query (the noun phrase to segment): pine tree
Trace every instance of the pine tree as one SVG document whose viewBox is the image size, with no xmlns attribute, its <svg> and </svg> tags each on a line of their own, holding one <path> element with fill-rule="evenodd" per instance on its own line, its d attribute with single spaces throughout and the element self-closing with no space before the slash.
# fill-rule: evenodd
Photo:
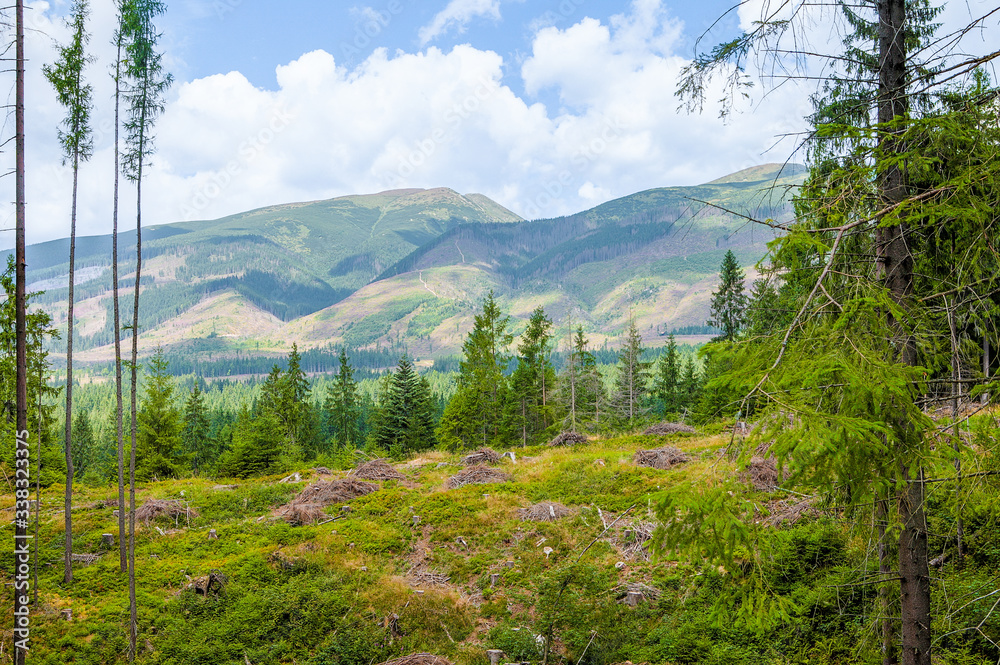
<svg viewBox="0 0 1000 665">
<path fill-rule="evenodd" d="M 629 427 L 634 426 L 646 411 L 646 402 L 650 363 L 641 359 L 644 352 L 641 337 L 638 332 L 634 318 L 630 318 L 629 328 L 626 334 L 623 346 L 618 355 L 615 402 L 615 407 L 618 417 L 627 423 Z"/>
<path fill-rule="evenodd" d="M 439 439 L 451 448 L 486 446 L 494 442 L 502 446 L 509 438 L 503 427 L 503 412 L 508 390 L 508 380 L 505 373 L 509 360 L 507 350 L 514 337 L 508 331 L 510 317 L 503 315 L 492 290 L 484 300 L 482 313 L 475 316 L 474 327 L 463 345 L 464 358 L 460 364 L 460 370 L 455 393 L 447 406 L 437 433 Z"/>
<path fill-rule="evenodd" d="M 174 379 L 168 374 L 168 362 L 164 356 L 162 348 L 158 348 L 150 360 L 146 381 L 146 390 L 138 414 L 138 444 L 137 457 L 139 462 L 135 472 L 138 479 L 147 480 L 153 477 L 161 479 L 179 476 L 183 468 L 182 457 L 182 426 L 180 413 L 173 403 Z"/>
<path fill-rule="evenodd" d="M 54 66 L 43 66 L 43 73 L 55 89 L 60 104 L 67 109 L 67 116 L 58 134 L 65 160 L 72 163 L 73 175 L 70 227 L 67 328 L 66 405 L 65 417 L 66 459 L 67 469 L 64 512 L 66 517 L 64 571 L 64 583 L 72 583 L 72 487 L 74 474 L 72 437 L 73 371 L 75 260 L 77 202 L 80 161 L 88 161 L 93 151 L 90 122 L 92 87 L 83 83 L 83 69 L 89 61 L 85 48 L 89 40 L 86 23 L 89 12 L 87 0 L 74 0 L 67 25 L 72 29 L 71 43 L 59 50 L 59 58 Z"/>
<path fill-rule="evenodd" d="M 329 436 L 333 437 L 339 447 L 359 448 L 363 441 L 359 424 L 359 419 L 361 415 L 360 403 L 356 384 L 353 377 L 353 369 L 347 357 L 346 350 L 342 349 L 339 358 L 339 370 L 334 384 L 329 393 L 325 402 Z"/>
<path fill-rule="evenodd" d="M 720 283 L 719 290 L 712 293 L 711 310 L 711 317 L 706 324 L 720 329 L 722 333 L 718 339 L 729 341 L 734 341 L 744 326 L 746 301 L 744 293 L 744 273 L 732 251 L 728 249 L 720 268 Z"/>
<path fill-rule="evenodd" d="M 195 475 L 207 463 L 215 459 L 214 443 L 211 436 L 211 426 L 200 385 L 196 382 L 189 394 L 184 406 L 182 440 L 184 453 L 190 461 Z"/>
<path fill-rule="evenodd" d="M 660 356 L 654 380 L 653 392 L 661 407 L 661 415 L 677 414 L 682 407 L 681 369 L 681 362 L 674 334 L 669 334 L 665 353 Z"/>
</svg>

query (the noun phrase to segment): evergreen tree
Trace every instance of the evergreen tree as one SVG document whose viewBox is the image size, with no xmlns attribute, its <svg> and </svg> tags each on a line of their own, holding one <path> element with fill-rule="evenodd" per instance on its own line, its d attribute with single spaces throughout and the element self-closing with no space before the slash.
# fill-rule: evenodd
<svg viewBox="0 0 1000 665">
<path fill-rule="evenodd" d="M 723 331 L 718 339 L 734 341 L 744 326 L 746 301 L 744 293 L 744 273 L 732 251 L 728 250 L 720 267 L 720 283 L 719 290 L 712 293 L 711 310 L 711 318 L 706 323 Z"/>
<path fill-rule="evenodd" d="M 174 380 L 168 373 L 168 363 L 164 356 L 162 348 L 158 348 L 150 360 L 146 381 L 146 389 L 138 414 L 138 448 L 137 452 L 138 464 L 136 471 L 137 478 L 145 480 L 155 477 L 160 479 L 178 476 L 183 468 L 182 440 L 181 435 L 182 426 L 180 413 L 173 403 Z"/>
<path fill-rule="evenodd" d="M 660 405 L 661 415 L 677 414 L 683 406 L 682 394 L 681 363 L 674 335 L 670 333 L 665 353 L 660 356 L 654 380 L 653 392 Z"/>
<path fill-rule="evenodd" d="M 325 409 L 327 413 L 328 435 L 334 439 L 338 447 L 360 448 L 363 439 L 359 422 L 361 414 L 361 408 L 356 383 L 353 377 L 353 369 L 347 357 L 346 350 L 342 349 L 339 358 L 340 365 L 336 380 L 325 401 Z"/>
<path fill-rule="evenodd" d="M 182 440 L 184 452 L 191 462 L 193 471 L 197 474 L 205 464 L 214 460 L 215 456 L 214 444 L 210 433 L 211 425 L 205 404 L 203 394 L 197 381 L 189 394 L 184 407 Z"/>
<path fill-rule="evenodd" d="M 644 349 L 634 318 L 630 318 L 629 328 L 626 334 L 623 346 L 618 355 L 616 390 L 614 399 L 617 416 L 631 427 L 638 421 L 645 412 L 650 363 L 642 360 Z"/>
<path fill-rule="evenodd" d="M 388 381 L 380 405 L 381 414 L 377 421 L 378 425 L 373 434 L 374 443 L 397 458 L 409 453 L 429 449 L 437 443 L 434 433 L 434 406 L 429 383 L 417 374 L 409 358 L 405 355 L 400 358 L 397 368 Z"/>
<path fill-rule="evenodd" d="M 685 362 L 682 374 L 679 381 L 678 400 L 678 405 L 679 409 L 690 409 L 693 405 L 697 403 L 701 393 L 701 381 L 696 368 L 694 358 L 689 356 Z"/>
<path fill-rule="evenodd" d="M 219 467 L 227 475 L 244 478 L 276 472 L 282 468 L 282 456 L 283 426 L 272 412 L 265 411 L 253 416 L 245 407 L 240 413 L 233 427 L 231 448 L 220 458 Z"/>
<path fill-rule="evenodd" d="M 505 374 L 509 359 L 507 350 L 514 337 L 508 332 L 510 318 L 502 313 L 491 290 L 484 300 L 482 313 L 475 316 L 474 327 L 463 345 L 463 354 L 455 393 L 447 406 L 437 433 L 439 439 L 451 448 L 485 446 L 495 442 L 502 447 L 509 439 L 503 427 L 503 410 L 507 398 L 508 380 Z"/>
<path fill-rule="evenodd" d="M 510 380 L 510 398 L 506 407 L 507 428 L 521 440 L 523 445 L 538 442 L 545 438 L 555 421 L 553 393 L 555 388 L 555 372 L 550 362 L 552 337 L 551 333 L 552 321 L 546 316 L 543 308 L 539 306 L 533 311 L 518 348 L 518 363 Z"/>
<path fill-rule="evenodd" d="M 72 427 L 72 436 L 70 442 L 72 450 L 72 457 L 74 461 L 73 472 L 77 479 L 82 479 L 91 469 L 94 457 L 97 453 L 93 430 L 86 410 L 78 413 L 74 419 Z"/>
<path fill-rule="evenodd" d="M 64 153 L 64 161 L 72 161 L 73 175 L 70 231 L 67 327 L 66 404 L 65 416 L 66 464 L 67 469 L 64 510 L 66 523 L 65 536 L 64 581 L 68 584 L 72 582 L 72 485 L 74 474 L 72 435 L 73 375 L 74 309 L 76 225 L 79 164 L 91 157 L 93 149 L 89 120 L 92 104 L 92 87 L 83 83 L 83 70 L 89 59 L 84 50 L 90 36 L 86 31 L 86 22 L 89 12 L 87 0 L 74 0 L 68 25 L 72 31 L 71 44 L 60 49 L 60 57 L 54 66 L 43 66 L 43 73 L 56 90 L 60 104 L 67 109 L 67 116 L 58 134 Z"/>
</svg>

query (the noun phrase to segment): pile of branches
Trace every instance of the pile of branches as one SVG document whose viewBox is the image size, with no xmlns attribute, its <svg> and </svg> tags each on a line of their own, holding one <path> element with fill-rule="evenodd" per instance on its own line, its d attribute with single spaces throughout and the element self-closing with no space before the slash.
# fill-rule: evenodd
<svg viewBox="0 0 1000 665">
<path fill-rule="evenodd" d="M 500 454 L 490 448 L 481 448 L 464 456 L 461 461 L 463 465 L 467 466 L 487 464 L 497 464 L 501 458 Z"/>
<path fill-rule="evenodd" d="M 618 587 L 617 600 L 624 600 L 628 593 L 640 593 L 644 600 L 650 601 L 654 601 L 658 600 L 662 593 L 659 589 L 640 582 L 633 582 Z"/>
<path fill-rule="evenodd" d="M 526 508 L 518 509 L 518 515 L 523 521 L 540 522 L 544 522 L 553 521 L 571 514 L 571 510 L 562 504 L 554 502 L 542 502 Z"/>
<path fill-rule="evenodd" d="M 640 450 L 635 453 L 633 457 L 633 461 L 637 466 L 641 466 L 664 470 L 669 469 L 673 467 L 690 461 L 690 457 L 682 451 L 672 446 L 665 446 L 658 449 L 650 450 Z"/>
<path fill-rule="evenodd" d="M 625 558 L 632 560 L 650 561 L 651 557 L 648 546 L 653 537 L 653 533 L 656 527 L 655 523 L 637 521 L 630 524 L 622 530 L 621 534 L 616 543 Z"/>
<path fill-rule="evenodd" d="M 764 458 L 755 456 L 751 460 L 750 464 L 740 475 L 741 482 L 749 482 L 757 491 L 767 491 L 776 489 L 779 483 L 779 479 L 776 464 L 773 457 Z"/>
<path fill-rule="evenodd" d="M 97 561 L 102 557 L 98 554 L 79 554 L 73 553 L 71 556 L 71 561 L 75 563 L 81 563 L 85 566 L 89 566 Z"/>
<path fill-rule="evenodd" d="M 366 480 L 378 481 L 399 480 L 405 479 L 404 475 L 395 469 L 385 459 L 376 459 L 360 464 L 350 475 L 355 478 L 360 478 Z"/>
<path fill-rule="evenodd" d="M 378 490 L 380 486 L 367 482 L 348 478 L 330 482 L 320 481 L 304 488 L 300 492 L 294 499 L 292 503 L 313 503 L 323 506 L 346 502 L 358 497 L 364 496 Z"/>
<path fill-rule="evenodd" d="M 199 516 L 198 512 L 179 500 L 165 500 L 149 499 L 141 506 L 136 511 L 135 516 L 136 520 L 147 523 L 161 517 L 173 518 L 176 524 L 177 520 L 182 516 L 188 519 Z"/>
<path fill-rule="evenodd" d="M 578 432 L 562 432 L 549 442 L 548 445 L 551 446 L 577 445 L 587 443 L 588 439 L 585 435 Z"/>
<path fill-rule="evenodd" d="M 466 468 L 448 480 L 447 486 L 451 489 L 456 489 L 466 485 L 476 484 L 502 483 L 511 480 L 511 476 L 499 470 L 480 465 L 475 465 Z"/>
<path fill-rule="evenodd" d="M 642 433 L 646 435 L 668 435 L 680 433 L 696 433 L 695 429 L 682 423 L 660 423 L 650 427 Z"/>
<path fill-rule="evenodd" d="M 310 525 L 324 520 L 329 517 L 321 505 L 317 503 L 301 502 L 293 501 L 274 510 L 273 515 L 285 521 L 292 526 Z"/>
<path fill-rule="evenodd" d="M 767 504 L 771 514 L 762 520 L 765 525 L 774 528 L 778 528 L 782 526 L 792 526 L 804 518 L 817 515 L 819 511 L 815 508 L 815 499 L 810 497 L 799 499 L 786 499 Z"/>
<path fill-rule="evenodd" d="M 445 574 L 429 571 L 411 571 L 408 576 L 411 583 L 418 586 L 447 586 L 451 576 Z"/>
<path fill-rule="evenodd" d="M 416 653 L 406 656 L 384 662 L 378 665 L 452 665 L 452 663 L 446 659 L 429 653 Z"/>
</svg>

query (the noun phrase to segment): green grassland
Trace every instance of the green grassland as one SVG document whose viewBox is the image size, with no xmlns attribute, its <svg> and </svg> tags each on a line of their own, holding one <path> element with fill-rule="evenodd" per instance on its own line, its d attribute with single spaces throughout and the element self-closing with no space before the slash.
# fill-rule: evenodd
<svg viewBox="0 0 1000 665">
<path fill-rule="evenodd" d="M 577 448 L 516 448 L 516 464 L 504 459 L 497 467 L 511 476 L 508 482 L 448 489 L 447 482 L 462 466 L 457 456 L 435 450 L 396 465 L 406 479 L 381 482 L 376 492 L 327 508 L 327 522 L 293 527 L 271 514 L 309 483 L 345 476 L 350 457 L 325 462 L 335 468 L 331 477 L 301 468 L 302 483 L 280 483 L 278 476 L 249 480 L 194 478 L 152 483 L 139 487 L 138 506 L 150 499 L 178 499 L 193 510 L 192 516 L 139 523 L 135 553 L 139 612 L 139 664 L 273 665 L 278 663 L 368 665 L 421 650 L 441 655 L 460 665 L 486 664 L 485 649 L 503 649 L 508 660 L 540 662 L 547 637 L 553 650 L 549 662 L 588 663 L 878 663 L 875 590 L 862 582 L 877 566 L 870 547 L 870 515 L 827 512 L 820 497 L 800 511 L 802 497 L 777 490 L 755 489 L 725 453 L 731 435 L 630 436 L 593 440 Z M 73 585 L 62 584 L 63 515 L 59 488 L 44 490 L 41 504 L 38 605 L 33 608 L 31 662 L 37 665 L 126 663 L 128 604 L 125 579 L 118 573 L 118 550 L 101 545 L 101 533 L 117 533 L 115 489 L 77 485 L 73 513 L 75 553 L 98 555 L 91 565 L 75 564 Z M 969 552 L 963 564 L 947 562 L 936 574 L 936 603 L 953 611 L 937 613 L 936 635 L 957 630 L 936 645 L 943 663 L 989 663 L 980 634 L 959 629 L 981 622 L 982 635 L 1000 637 L 1000 622 L 985 599 L 1000 561 L 996 481 L 965 488 L 962 498 Z M 750 527 L 758 530 L 759 551 L 740 554 L 728 565 L 656 552 L 644 535 L 655 523 L 654 513 L 662 492 L 684 486 L 698 493 L 724 484 L 740 496 Z M 666 471 L 634 465 L 633 452 L 666 444 L 679 448 L 690 460 Z M 952 492 L 933 491 L 932 550 L 947 550 Z M 518 511 L 543 501 L 563 503 L 569 514 L 553 521 L 525 521 Z M 199 595 L 193 587 L 214 571 L 226 581 L 220 589 Z M 10 587 L 5 587 L 0 615 L 4 627 L 10 625 Z M 0 559 L 11 561 L 12 538 L 2 538 Z M 634 607 L 624 602 L 631 588 L 645 594 Z M 12 493 L 0 498 L 0 509 L 11 510 Z"/>
</svg>

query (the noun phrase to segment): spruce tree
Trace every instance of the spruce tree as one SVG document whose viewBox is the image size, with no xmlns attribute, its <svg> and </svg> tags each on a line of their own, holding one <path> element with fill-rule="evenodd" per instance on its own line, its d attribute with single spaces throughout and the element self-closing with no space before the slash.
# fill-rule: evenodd
<svg viewBox="0 0 1000 665">
<path fill-rule="evenodd" d="M 503 426 L 503 413 L 508 391 L 508 380 L 505 373 L 509 361 L 508 348 L 514 338 L 508 331 L 511 317 L 503 315 L 492 290 L 484 300 L 482 313 L 475 316 L 474 326 L 463 345 L 463 354 L 455 394 L 447 405 L 437 434 L 439 439 L 454 449 L 489 445 L 494 442 L 502 447 L 510 438 Z"/>
<path fill-rule="evenodd" d="M 665 352 L 660 356 L 654 379 L 653 392 L 660 405 L 661 415 L 669 415 L 678 413 L 682 406 L 681 373 L 681 362 L 674 334 L 669 334 Z"/>
<path fill-rule="evenodd" d="M 507 429 L 520 439 L 523 445 L 538 442 L 546 437 L 555 420 L 555 402 L 553 398 L 555 387 L 555 372 L 551 364 L 552 322 L 545 314 L 544 309 L 539 306 L 533 311 L 518 348 L 518 363 L 510 379 L 510 398 L 506 406 L 506 417 Z"/>
<path fill-rule="evenodd" d="M 429 383 L 417 374 L 409 358 L 405 355 L 400 358 L 396 371 L 392 373 L 380 402 L 381 415 L 377 420 L 378 425 L 373 434 L 374 443 L 397 458 L 409 453 L 429 449 L 436 444 L 434 429 L 434 406 Z"/>
<path fill-rule="evenodd" d="M 618 355 L 616 390 L 614 399 L 617 416 L 631 428 L 647 411 L 646 401 L 648 393 L 649 368 L 650 363 L 641 359 L 644 352 L 642 340 L 635 323 L 634 317 L 630 317 L 629 327 L 622 347 Z"/>
<path fill-rule="evenodd" d="M 80 412 L 75 416 L 72 427 L 72 437 L 70 443 L 72 449 L 73 473 L 77 479 L 81 479 L 91 470 L 97 450 L 92 427 L 86 410 Z"/>
<path fill-rule="evenodd" d="M 349 361 L 346 350 L 342 349 L 339 358 L 339 369 L 335 382 L 328 395 L 325 402 L 325 408 L 327 413 L 328 433 L 336 442 L 337 446 L 341 448 L 350 447 L 355 449 L 360 447 L 363 441 L 359 424 L 361 412 L 357 386 L 353 376 L 354 371 Z"/>
<path fill-rule="evenodd" d="M 215 456 L 214 446 L 211 436 L 211 426 L 200 385 L 196 382 L 189 394 L 184 406 L 182 439 L 184 452 L 191 463 L 192 469 L 196 475 L 203 468 L 204 464 L 213 460 Z"/>
<path fill-rule="evenodd" d="M 72 487 L 74 474 L 72 437 L 73 413 L 73 347 L 75 327 L 75 260 L 77 200 L 80 162 L 90 160 L 93 150 L 90 122 L 92 87 L 83 83 L 83 70 L 90 59 L 84 50 L 90 38 L 85 29 L 89 11 L 87 0 L 74 0 L 68 24 L 72 31 L 71 43 L 59 50 L 59 58 L 55 65 L 43 67 L 43 73 L 55 89 L 60 104 L 67 109 L 67 116 L 58 134 L 65 160 L 72 163 L 73 175 L 70 232 L 68 290 L 65 414 L 66 463 L 65 514 L 66 518 L 64 568 L 64 581 L 68 584 L 72 582 Z"/>
<path fill-rule="evenodd" d="M 154 477 L 161 479 L 179 476 L 183 469 L 182 434 L 181 414 L 173 402 L 174 378 L 168 374 L 168 363 L 160 347 L 150 360 L 145 387 L 145 394 L 138 412 L 138 441 L 136 477 L 144 481 Z"/>
<path fill-rule="evenodd" d="M 723 331 L 718 339 L 729 341 L 734 341 L 744 326 L 745 316 L 746 298 L 744 294 L 744 273 L 732 251 L 728 249 L 720 268 L 720 285 L 718 291 L 712 292 L 711 309 L 711 316 L 707 324 Z"/>
</svg>

